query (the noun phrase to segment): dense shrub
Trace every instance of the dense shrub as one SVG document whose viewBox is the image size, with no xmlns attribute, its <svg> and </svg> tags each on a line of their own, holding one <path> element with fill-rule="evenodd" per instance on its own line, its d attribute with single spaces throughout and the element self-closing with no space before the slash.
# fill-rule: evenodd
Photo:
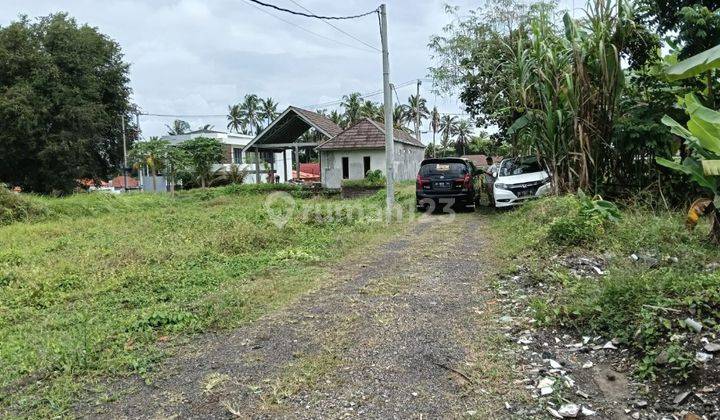
<svg viewBox="0 0 720 420">
<path fill-rule="evenodd" d="M 557 219 L 551 224 L 548 233 L 548 238 L 554 243 L 563 246 L 568 246 L 588 244 L 595 242 L 598 238 L 604 234 L 603 221 L 596 217 L 578 214 Z"/>
<path fill-rule="evenodd" d="M 0 184 L 0 225 L 6 225 L 18 221 L 24 221 L 45 215 L 48 211 L 47 207 L 33 201 L 27 196 L 21 194 L 17 194 L 7 189 L 4 185 Z"/>
</svg>

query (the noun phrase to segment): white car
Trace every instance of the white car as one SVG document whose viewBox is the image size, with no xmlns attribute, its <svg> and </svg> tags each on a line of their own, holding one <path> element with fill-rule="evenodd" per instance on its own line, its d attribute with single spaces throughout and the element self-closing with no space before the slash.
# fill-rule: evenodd
<svg viewBox="0 0 720 420">
<path fill-rule="evenodd" d="M 551 178 L 548 172 L 542 164 L 533 156 L 504 159 L 493 173 L 495 180 L 493 186 L 493 192 L 495 207 L 508 207 L 517 205 L 526 200 L 543 196 L 551 192 Z"/>
</svg>

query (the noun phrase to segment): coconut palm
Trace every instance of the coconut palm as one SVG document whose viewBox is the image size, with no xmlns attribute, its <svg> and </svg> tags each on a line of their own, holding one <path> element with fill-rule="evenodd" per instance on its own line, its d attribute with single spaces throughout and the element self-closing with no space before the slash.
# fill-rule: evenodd
<svg viewBox="0 0 720 420">
<path fill-rule="evenodd" d="M 246 94 L 240 106 L 241 113 L 243 124 L 245 128 L 246 134 L 255 134 L 259 131 L 260 123 L 262 119 L 261 112 L 261 99 L 255 94 Z"/>
<path fill-rule="evenodd" d="M 359 110 L 361 117 L 365 117 L 373 119 L 377 119 L 380 109 L 380 105 L 372 101 L 364 101 Z"/>
<path fill-rule="evenodd" d="M 457 153 L 461 156 L 465 155 L 465 151 L 466 145 L 471 134 L 473 128 L 471 124 L 468 120 L 463 119 L 457 124 L 456 133 L 456 140 L 455 145 Z"/>
<path fill-rule="evenodd" d="M 278 103 L 274 101 L 272 97 L 269 97 L 261 101 L 261 116 L 265 123 L 265 127 L 269 126 L 270 123 L 279 115 L 277 111 Z"/>
<path fill-rule="evenodd" d="M 228 110 L 227 121 L 228 119 L 227 129 L 232 132 L 240 133 L 245 131 L 245 128 L 242 115 L 242 111 L 239 105 L 235 104 L 236 105 L 228 106 Z"/>
<path fill-rule="evenodd" d="M 451 138 L 455 135 L 458 127 L 458 119 L 456 116 L 448 115 L 443 115 L 440 120 L 440 131 L 442 135 L 441 144 L 444 156 L 445 151 L 450 145 Z"/>
<path fill-rule="evenodd" d="M 435 140 L 436 134 L 440 129 L 440 120 L 441 116 L 436 106 L 435 105 L 429 115 L 430 121 L 430 127 L 433 133 L 432 145 L 433 145 L 432 152 L 433 150 L 433 157 L 435 157 L 436 151 L 436 145 Z"/>
<path fill-rule="evenodd" d="M 188 122 L 181 120 L 174 120 L 172 125 L 166 125 L 168 131 L 168 135 L 179 135 L 184 134 L 190 131 L 190 125 Z"/>
<path fill-rule="evenodd" d="M 165 165 L 165 159 L 167 154 L 167 150 L 170 146 L 169 141 L 160 139 L 159 137 L 150 137 L 147 141 L 136 143 L 130 152 L 129 157 L 135 169 L 139 169 L 143 166 L 147 167 L 148 171 L 152 177 L 153 192 L 157 192 L 157 182 L 156 180 L 157 172 L 163 169 Z"/>
<path fill-rule="evenodd" d="M 341 106 L 344 110 L 344 115 L 349 125 L 352 125 L 358 121 L 361 117 L 360 110 L 364 102 L 359 92 L 354 92 L 348 95 L 344 95 L 342 99 Z"/>
<path fill-rule="evenodd" d="M 414 125 L 415 129 L 415 133 L 419 133 L 422 121 L 427 119 L 431 115 L 427 107 L 427 103 L 426 99 L 420 96 L 416 95 L 412 95 L 408 98 L 407 111 L 407 118 L 408 122 L 412 121 Z"/>
<path fill-rule="evenodd" d="M 347 128 L 347 121 L 344 115 L 339 112 L 340 111 L 334 110 L 329 114 L 328 118 L 333 122 L 342 128 Z"/>
</svg>

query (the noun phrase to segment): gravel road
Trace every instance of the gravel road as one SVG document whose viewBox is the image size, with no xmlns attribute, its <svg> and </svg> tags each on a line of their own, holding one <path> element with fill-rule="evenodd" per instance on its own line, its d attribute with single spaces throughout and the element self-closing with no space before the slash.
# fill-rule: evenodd
<svg viewBox="0 0 720 420">
<path fill-rule="evenodd" d="M 410 225 L 405 232 L 340 262 L 327 273 L 333 280 L 278 311 L 234 331 L 196 336 L 161 365 L 149 384 L 139 378 L 130 378 L 109 386 L 111 396 L 96 397 L 77 407 L 79 417 L 114 418 L 334 418 L 350 416 L 378 418 L 501 417 L 507 401 L 522 397 L 515 395 L 513 359 L 503 354 L 503 339 L 498 327 L 498 309 L 489 282 L 486 229 L 480 214 L 468 213 L 449 221 L 446 216 L 436 216 Z"/>
</svg>

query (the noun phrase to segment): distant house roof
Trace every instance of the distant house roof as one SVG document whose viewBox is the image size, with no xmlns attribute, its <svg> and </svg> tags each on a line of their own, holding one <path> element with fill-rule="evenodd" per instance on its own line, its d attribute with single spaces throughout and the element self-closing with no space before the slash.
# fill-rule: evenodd
<svg viewBox="0 0 720 420">
<path fill-rule="evenodd" d="M 245 147 L 245 151 L 254 146 L 266 149 L 277 149 L 281 150 L 287 148 L 290 143 L 301 145 L 304 144 L 296 141 L 299 137 L 312 128 L 326 138 L 330 138 L 340 133 L 342 129 L 330 119 L 318 113 L 292 106 L 290 106 L 282 113 L 267 127 L 263 130 L 251 141 Z M 316 143 L 309 144 L 314 147 Z"/>
<path fill-rule="evenodd" d="M 310 174 L 317 175 L 319 176 L 321 172 L 320 164 L 318 163 L 301 163 L 300 166 L 300 170 L 301 174 L 305 173 Z"/>
<path fill-rule="evenodd" d="M 475 166 L 481 168 L 485 168 L 488 166 L 486 160 L 488 156 L 481 154 L 474 155 L 463 155 L 462 158 L 465 158 L 473 162 Z M 502 160 L 502 156 L 493 156 L 493 163 L 498 163 Z"/>
<path fill-rule="evenodd" d="M 364 149 L 385 148 L 385 133 L 384 126 L 377 122 L 368 118 L 363 118 L 355 124 L 319 146 L 318 150 Z M 395 128 L 393 132 L 394 141 L 416 147 L 425 148 L 423 144 L 408 133 L 402 130 Z"/>
<path fill-rule="evenodd" d="M 114 188 L 124 188 L 124 176 L 118 176 L 109 181 L 109 184 Z M 127 178 L 128 181 L 127 188 L 132 189 L 139 188 L 139 179 L 129 176 Z"/>
<path fill-rule="evenodd" d="M 189 131 L 191 132 L 181 133 L 184 134 L 228 134 L 227 132 L 208 129 L 197 129 L 199 130 Z"/>
</svg>

